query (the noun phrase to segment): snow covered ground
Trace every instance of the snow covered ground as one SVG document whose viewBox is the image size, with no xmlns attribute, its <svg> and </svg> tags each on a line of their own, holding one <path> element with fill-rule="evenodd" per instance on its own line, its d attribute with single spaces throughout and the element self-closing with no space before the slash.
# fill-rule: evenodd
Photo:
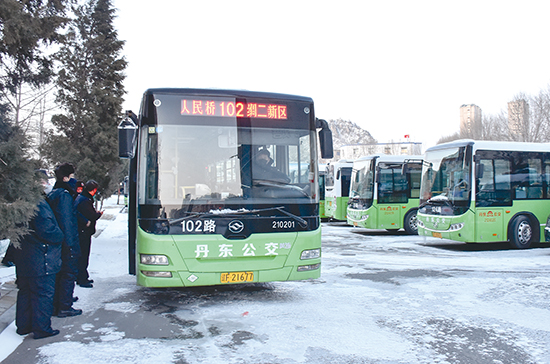
<svg viewBox="0 0 550 364">
<path fill-rule="evenodd" d="M 2 363 L 189 363 L 272 363 L 550 363 L 550 250 L 546 247 L 515 251 L 499 244 L 469 245 L 442 240 L 354 228 L 338 223 L 323 223 L 323 255 L 322 276 L 319 280 L 177 289 L 152 289 L 135 286 L 135 277 L 127 275 L 126 219 L 114 197 L 107 202 L 105 215 L 98 223 L 99 236 L 93 240 L 90 270 L 95 283 L 93 290 L 77 287 L 76 292 L 80 299 L 74 307 L 83 309 L 84 315 L 68 318 L 53 318 L 53 327 L 62 330 L 59 336 L 40 340 L 17 336 L 13 324 L 0 335 L 0 358 L 6 358 Z"/>
</svg>

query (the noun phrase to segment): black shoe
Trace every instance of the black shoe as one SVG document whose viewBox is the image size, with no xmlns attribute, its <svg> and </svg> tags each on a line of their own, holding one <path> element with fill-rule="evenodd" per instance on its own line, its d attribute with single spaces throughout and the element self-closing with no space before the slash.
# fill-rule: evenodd
<svg viewBox="0 0 550 364">
<path fill-rule="evenodd" d="M 32 330 L 21 330 L 17 329 L 16 332 L 18 334 L 23 336 L 28 334 L 32 332 Z"/>
<path fill-rule="evenodd" d="M 93 284 L 89 282 L 84 282 L 86 283 L 78 284 L 80 287 L 87 288 L 93 288 Z"/>
<path fill-rule="evenodd" d="M 60 331 L 58 330 L 51 330 L 53 331 L 46 332 L 42 332 L 37 334 L 36 332 L 34 335 L 34 339 L 39 339 L 54 336 L 60 333 Z"/>
<path fill-rule="evenodd" d="M 79 298 L 77 296 L 73 296 L 72 299 L 73 302 L 77 302 Z"/>
<path fill-rule="evenodd" d="M 88 281 L 86 282 L 93 283 L 94 283 L 94 280 L 92 279 L 88 279 Z"/>
<path fill-rule="evenodd" d="M 60 318 L 69 317 L 80 315 L 82 314 L 82 310 L 81 309 L 77 309 L 71 308 L 67 310 L 60 310 L 57 314 L 56 316 Z"/>
</svg>

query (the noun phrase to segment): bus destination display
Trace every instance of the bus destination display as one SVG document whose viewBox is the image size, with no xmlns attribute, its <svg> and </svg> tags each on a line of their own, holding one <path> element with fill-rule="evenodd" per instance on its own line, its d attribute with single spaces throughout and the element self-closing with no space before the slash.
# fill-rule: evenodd
<svg viewBox="0 0 550 364">
<path fill-rule="evenodd" d="M 186 116 L 205 116 L 226 117 L 259 118 L 285 120 L 287 119 L 287 106 L 279 104 L 259 103 L 237 102 L 229 101 L 225 100 L 221 101 L 193 99 L 183 99 L 181 102 L 181 115 Z"/>
</svg>

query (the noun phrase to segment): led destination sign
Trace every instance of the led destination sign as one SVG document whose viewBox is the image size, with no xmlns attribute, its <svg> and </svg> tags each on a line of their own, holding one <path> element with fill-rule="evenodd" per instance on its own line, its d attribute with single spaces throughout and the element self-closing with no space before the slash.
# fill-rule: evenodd
<svg viewBox="0 0 550 364">
<path fill-rule="evenodd" d="M 181 102 L 181 115 L 188 116 L 205 116 L 255 118 L 276 119 L 287 120 L 287 106 L 279 104 L 259 103 L 237 102 L 230 101 L 189 99 L 183 99 Z"/>
</svg>

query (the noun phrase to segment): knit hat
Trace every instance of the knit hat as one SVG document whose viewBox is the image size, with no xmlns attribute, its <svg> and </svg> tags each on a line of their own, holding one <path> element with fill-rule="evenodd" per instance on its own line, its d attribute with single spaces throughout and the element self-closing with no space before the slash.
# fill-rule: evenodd
<svg viewBox="0 0 550 364">
<path fill-rule="evenodd" d="M 56 167 L 55 172 L 56 178 L 58 181 L 62 181 L 64 177 L 68 177 L 72 174 L 76 172 L 73 165 L 69 163 L 64 163 Z"/>
</svg>

